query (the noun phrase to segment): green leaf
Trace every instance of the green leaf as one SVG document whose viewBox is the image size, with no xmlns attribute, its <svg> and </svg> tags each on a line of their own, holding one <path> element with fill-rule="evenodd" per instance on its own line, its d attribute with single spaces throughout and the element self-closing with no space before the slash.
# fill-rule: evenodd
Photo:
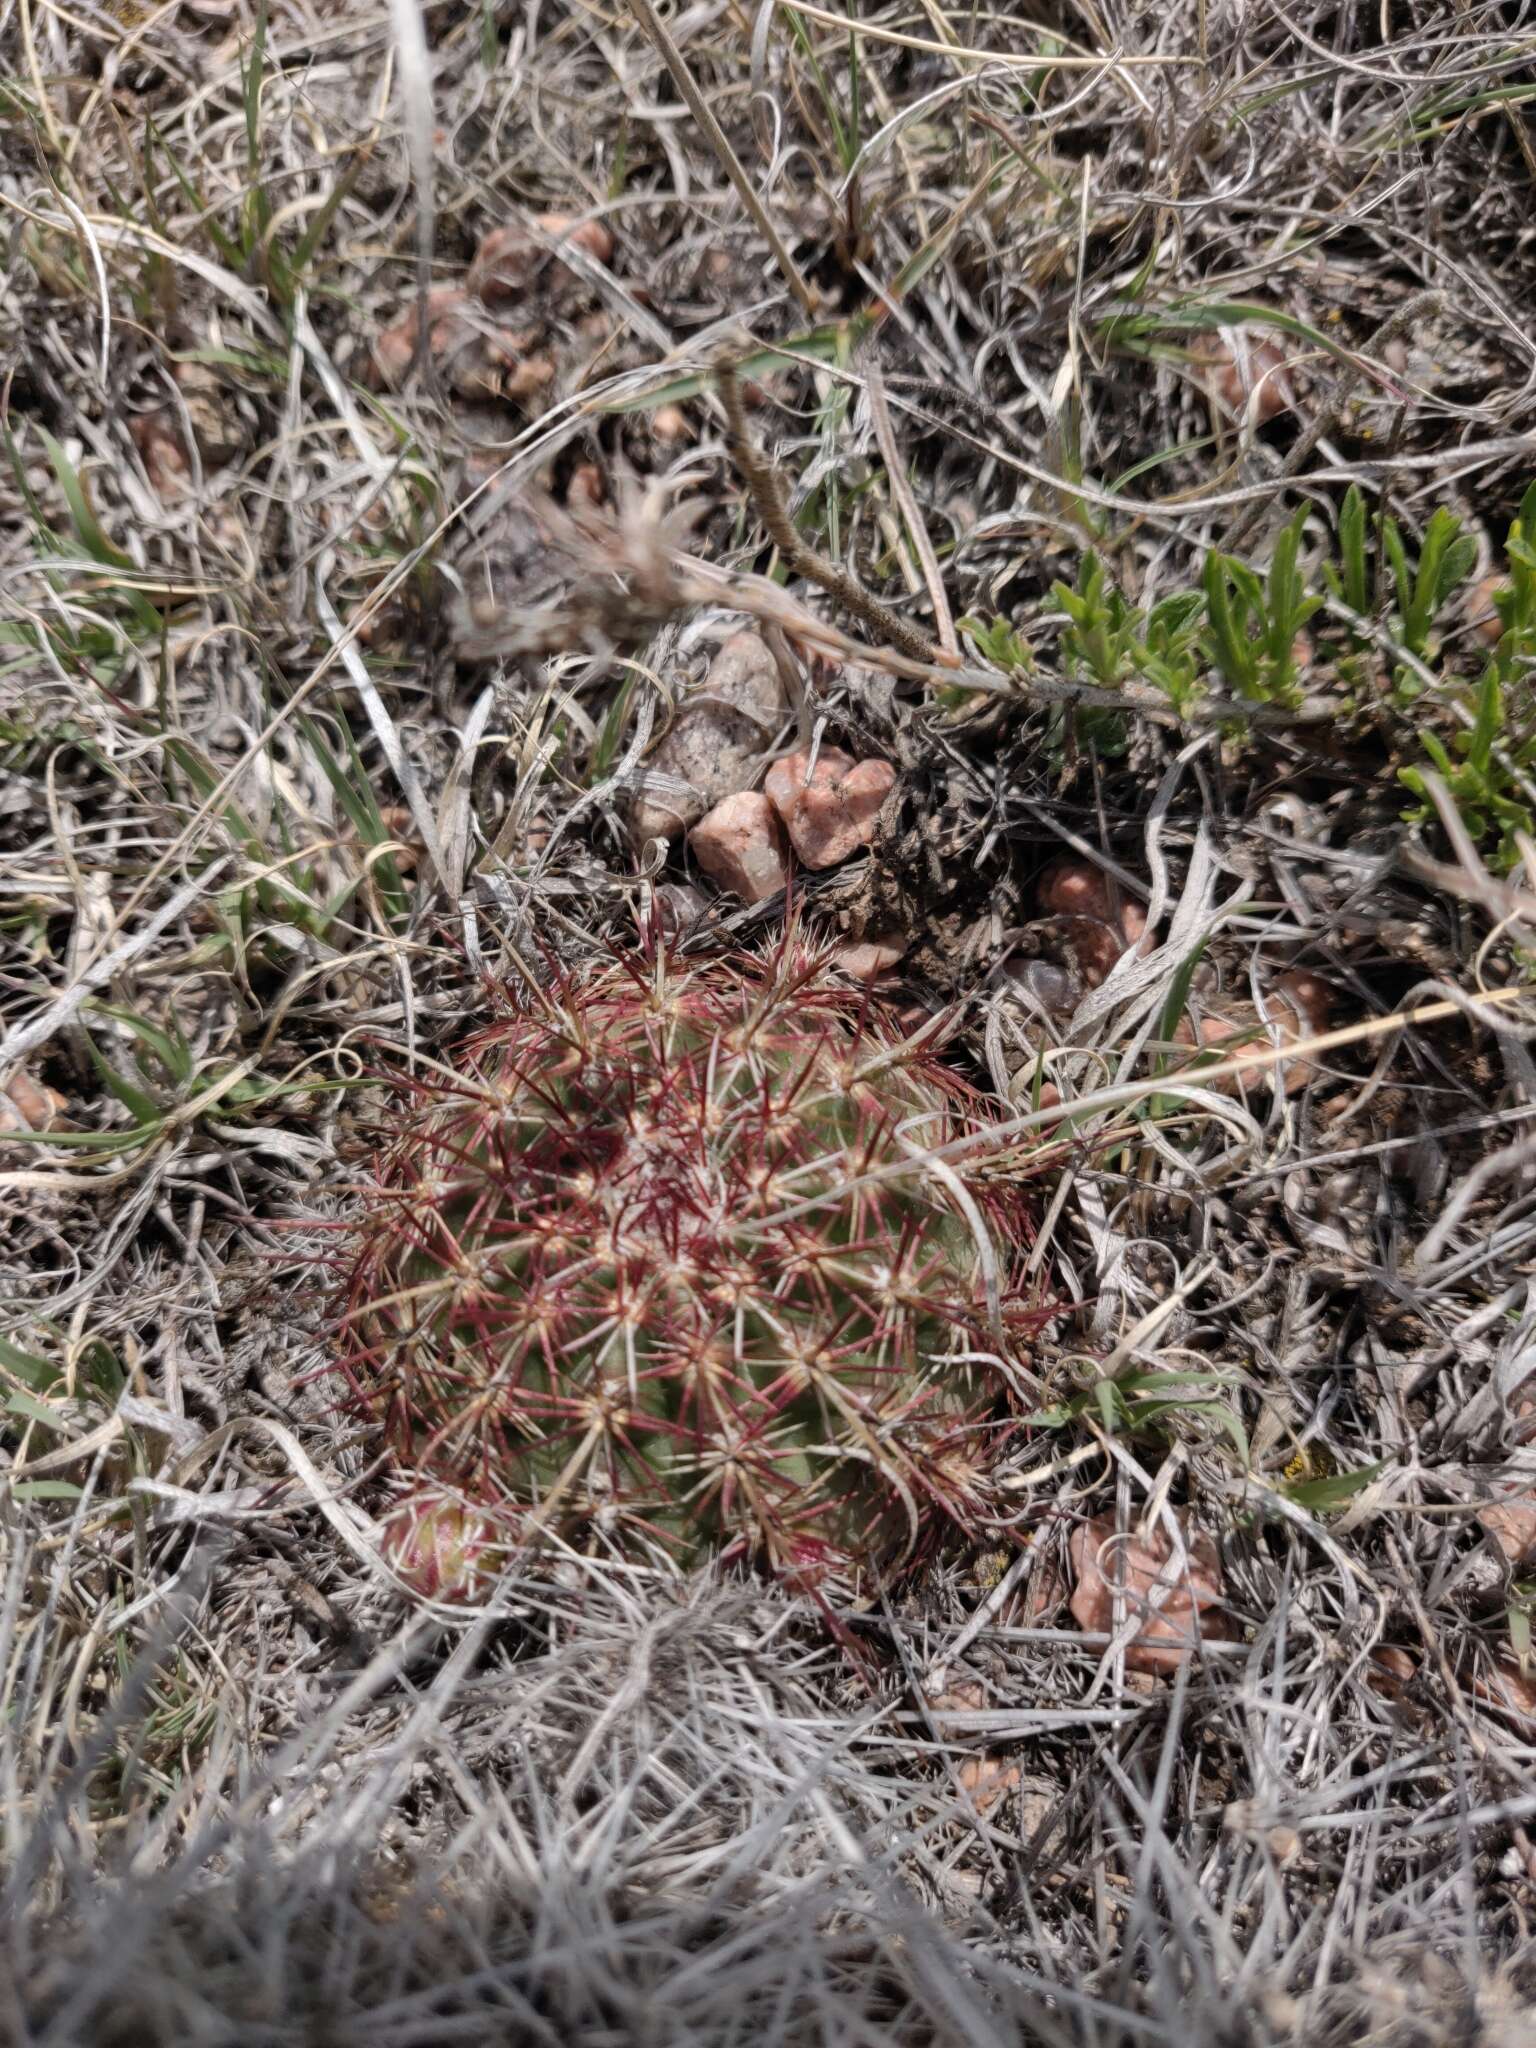
<svg viewBox="0 0 1536 2048">
<path fill-rule="evenodd" d="M 1114 313 L 1100 323 L 1098 333 L 1106 343 L 1133 343 L 1160 332 L 1206 330 L 1225 326 L 1266 327 L 1298 338 L 1344 364 L 1352 359 L 1344 346 L 1317 328 L 1275 307 L 1249 302 L 1214 300 L 1194 300 L 1181 305 Z"/>
<path fill-rule="evenodd" d="M 249 162 L 253 170 L 259 167 L 262 157 L 261 118 L 261 102 L 265 71 L 265 48 L 268 18 L 268 0 L 257 0 L 252 41 L 243 68 L 243 106 Z"/>
<path fill-rule="evenodd" d="M 318 246 L 361 173 L 371 159 L 372 151 L 368 144 L 355 147 L 351 161 L 333 186 L 288 260 L 287 266 L 290 278 L 302 278 Z"/>
<path fill-rule="evenodd" d="M 59 443 L 43 426 L 37 425 L 35 429 L 43 443 L 64 497 L 78 537 L 89 553 L 103 565 L 122 570 L 134 571 L 136 566 L 130 557 L 120 551 L 110 542 L 102 529 L 90 504 L 85 484 Z"/>
<path fill-rule="evenodd" d="M 385 824 L 349 727 L 341 726 L 351 761 L 352 774 L 348 775 L 332 755 L 319 725 L 305 714 L 298 715 L 299 729 L 362 843 L 370 848 L 382 846 L 394 838 Z M 409 904 L 393 855 L 382 856 L 374 865 L 380 896 L 389 917 L 395 921 L 408 914 Z"/>
<path fill-rule="evenodd" d="M 5 1339 L 0 1339 L 0 1366 L 21 1378 L 35 1393 L 44 1394 L 57 1385 L 62 1377 L 59 1367 L 22 1350 Z"/>
<path fill-rule="evenodd" d="M 1428 651 L 1429 636 L 1436 616 L 1449 595 L 1466 577 L 1476 560 L 1476 544 L 1468 538 L 1460 538 L 1460 520 L 1444 506 L 1435 510 L 1426 529 L 1417 569 L 1409 584 L 1405 564 L 1400 571 L 1394 557 L 1403 615 L 1403 638 L 1410 651 L 1421 657 Z"/>
<path fill-rule="evenodd" d="M 1146 616 L 1149 634 L 1167 635 L 1171 639 L 1188 629 L 1200 616 L 1204 608 L 1201 596 L 1196 593 L 1175 593 L 1159 601 Z"/>
<path fill-rule="evenodd" d="M 1351 484 L 1342 505 L 1339 518 L 1339 533 L 1342 567 L 1341 592 L 1344 602 L 1359 615 L 1366 616 L 1372 608 L 1367 546 L 1365 500 L 1357 484 Z"/>
<path fill-rule="evenodd" d="M 1528 1608 L 1511 1604 L 1506 1609 L 1506 1617 L 1512 1646 L 1520 1663 L 1522 1673 L 1526 1672 L 1530 1663 L 1532 1647 L 1532 1625 L 1531 1614 Z"/>
<path fill-rule="evenodd" d="M 4 1404 L 5 1411 L 23 1418 L 56 1434 L 69 1437 L 71 1433 L 71 1425 L 57 1410 L 27 1393 L 18 1391 L 10 1394 Z"/>
<path fill-rule="evenodd" d="M 809 66 L 825 113 L 833 132 L 834 145 L 840 162 L 846 172 L 858 151 L 850 146 L 849 136 L 840 115 L 831 89 L 816 55 L 808 24 L 794 12 L 787 12 L 785 16 L 792 36 Z"/>
<path fill-rule="evenodd" d="M 82 1006 L 85 1011 L 110 1017 L 121 1023 L 150 1048 L 170 1076 L 179 1083 L 185 1083 L 190 1078 L 193 1067 L 193 1057 L 190 1048 L 178 1030 L 167 1033 L 126 1007 L 91 1001 Z"/>
<path fill-rule="evenodd" d="M 590 787 L 597 787 L 607 779 L 619 754 L 637 678 L 637 671 L 631 667 L 606 714 L 593 748 L 588 780 Z"/>
<path fill-rule="evenodd" d="M 1493 748 L 1503 730 L 1505 719 L 1503 693 L 1497 666 L 1491 662 L 1486 667 L 1480 687 L 1474 725 L 1464 741 L 1468 764 L 1485 780 L 1491 765 Z"/>
<path fill-rule="evenodd" d="M 127 1080 L 110 1064 L 89 1033 L 82 1030 L 87 1050 L 102 1081 L 112 1095 L 128 1109 L 141 1129 L 159 1124 L 162 1114 L 159 1104 L 143 1090 Z"/>
<path fill-rule="evenodd" d="M 51 1148 L 71 1148 L 84 1152 L 95 1152 L 108 1156 L 142 1145 L 154 1132 L 139 1125 L 131 1130 L 72 1132 L 56 1131 L 7 1131 L 6 1138 L 7 1145 L 22 1146 L 33 1144 L 45 1145 Z"/>
<path fill-rule="evenodd" d="M 1381 527 L 1381 545 L 1391 568 L 1399 613 L 1406 618 L 1412 603 L 1412 582 L 1405 549 L 1396 522 L 1388 518 L 1383 520 Z"/>
<path fill-rule="evenodd" d="M 206 800 L 219 785 L 221 778 L 183 739 L 167 737 L 164 742 L 165 751 L 192 783 L 199 796 Z M 235 839 L 246 847 L 264 855 L 265 851 L 260 836 L 250 822 L 233 802 L 226 798 L 219 806 L 219 814 Z"/>
<path fill-rule="evenodd" d="M 0 437 L 3 437 L 9 464 L 20 495 L 39 536 L 46 543 L 54 540 L 40 504 L 30 486 L 24 462 L 7 421 L 0 417 Z"/>
<path fill-rule="evenodd" d="M 1251 694 L 1254 677 L 1254 665 L 1250 645 L 1245 636 L 1239 633 L 1229 588 L 1227 572 L 1232 565 L 1219 552 L 1212 550 L 1207 556 L 1202 577 L 1209 623 L 1212 657 L 1230 686 L 1242 694 Z"/>
<path fill-rule="evenodd" d="M 1165 1041 L 1172 1041 L 1177 1028 L 1185 1013 L 1194 974 L 1206 950 L 1207 940 L 1201 939 L 1178 965 L 1166 996 L 1161 1015 L 1158 1036 Z"/>
<path fill-rule="evenodd" d="M 146 115 L 147 127 L 164 154 L 178 183 L 193 209 L 196 218 L 202 222 L 217 254 L 226 267 L 238 271 L 242 261 L 241 252 L 232 239 L 218 225 L 202 191 L 184 169 L 178 156 L 168 139 L 157 126 L 152 115 Z"/>
<path fill-rule="evenodd" d="M 1262 619 L 1264 612 L 1265 591 L 1263 581 L 1249 565 L 1234 557 L 1222 556 L 1222 565 L 1235 589 L 1244 623 L 1250 618 Z"/>
<path fill-rule="evenodd" d="M 1304 597 L 1298 566 L 1302 526 L 1305 516 L 1304 508 L 1282 532 L 1276 544 L 1267 579 L 1267 597 L 1272 622 L 1277 627 L 1289 621 Z"/>
<path fill-rule="evenodd" d="M 98 1338 L 87 1345 L 82 1355 L 82 1369 L 86 1377 L 104 1394 L 114 1406 L 127 1386 L 127 1377 L 110 1345 Z"/>
<path fill-rule="evenodd" d="M 1294 1504 L 1312 1512 L 1325 1512 L 1345 1506 L 1386 1468 L 1386 1461 L 1379 1461 L 1352 1472 L 1336 1474 L 1308 1481 L 1282 1484 L 1277 1490 Z"/>
</svg>

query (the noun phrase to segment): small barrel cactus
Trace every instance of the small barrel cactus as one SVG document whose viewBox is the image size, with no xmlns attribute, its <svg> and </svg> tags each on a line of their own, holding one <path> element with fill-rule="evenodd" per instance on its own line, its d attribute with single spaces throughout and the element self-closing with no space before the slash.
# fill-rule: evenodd
<svg viewBox="0 0 1536 2048">
<path fill-rule="evenodd" d="M 482 1599 L 493 1591 L 506 1548 L 505 1536 L 493 1511 L 462 1499 L 440 1485 L 413 1489 L 395 1507 L 383 1522 L 383 1559 L 411 1591 L 428 1600 L 448 1602 Z"/>
<path fill-rule="evenodd" d="M 799 1584 L 836 1572 L 868 1583 L 923 1549 L 946 1523 L 978 1531 L 988 1516 L 987 1476 L 1009 1432 L 1008 1346 L 1039 1324 L 1014 1278 L 1029 1211 L 1016 1182 L 924 1165 L 922 1155 L 986 1121 L 981 1099 L 934 1055 L 903 1042 L 822 962 L 788 942 L 769 959 L 620 960 L 521 1000 L 456 1051 L 450 1069 L 414 1083 L 343 1255 L 339 1363 L 355 1399 L 380 1418 L 401 1467 L 485 1505 L 520 1543 L 574 1545 L 635 1560 L 748 1555 Z"/>
</svg>

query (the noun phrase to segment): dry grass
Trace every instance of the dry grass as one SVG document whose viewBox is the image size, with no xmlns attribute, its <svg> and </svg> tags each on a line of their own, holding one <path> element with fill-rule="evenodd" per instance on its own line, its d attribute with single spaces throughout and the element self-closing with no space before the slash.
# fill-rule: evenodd
<svg viewBox="0 0 1536 2048">
<path fill-rule="evenodd" d="M 1526 3 L 983 10 L 782 5 L 635 12 L 596 5 L 0 2 L 0 420 L 0 1125 L 3 1943 L 0 2036 L 22 2044 L 598 2043 L 1509 2044 L 1530 2038 L 1536 1769 L 1531 1572 L 1489 1502 L 1532 1495 L 1532 947 L 1536 854 L 1498 876 L 1452 803 L 1411 835 L 1395 771 L 1454 720 L 1482 642 L 1454 605 L 1417 654 L 1380 604 L 1369 622 L 1380 700 L 1350 702 L 1325 644 L 1294 693 L 1177 711 L 1144 677 L 1085 678 L 1047 597 L 1094 549 L 1136 606 L 1194 587 L 1212 546 L 1263 567 L 1299 508 L 1308 563 L 1331 555 L 1348 484 L 1419 544 L 1436 505 L 1455 509 L 1489 570 L 1532 473 L 1536 26 Z M 888 1603 L 841 1617 L 870 1653 L 859 1667 L 777 1591 L 584 1567 L 457 1618 L 410 1607 L 377 1562 L 378 1450 L 327 1398 L 318 1231 L 365 1170 L 380 1069 L 438 1055 L 476 1014 L 483 975 L 622 943 L 686 866 L 631 849 L 623 825 L 652 740 L 724 622 L 749 616 L 797 666 L 799 735 L 885 753 L 902 791 L 876 854 L 805 889 L 804 915 L 907 938 L 902 1000 L 955 1006 L 955 1055 L 1012 1105 L 1038 1159 L 1037 1079 L 1079 1107 L 1049 1157 L 1038 1260 L 1064 1310 L 1034 1359 L 1042 1410 L 1010 1477 L 1026 1548 L 953 1558 Z M 1178 1677 L 1138 1672 L 1125 1627 L 1087 1633 L 1069 1608 L 1073 1533 L 1090 1519 L 1214 1546 L 1230 1623 Z M 1328 983 L 1338 1030 L 1292 1094 L 1159 1067 L 1181 1001 L 1238 1003 L 1288 969 Z M 1105 862 L 1160 940 L 1046 1024 L 1023 996 L 1061 961 L 1030 892 L 1064 846 Z M 380 377 L 372 350 L 426 289 L 461 285 L 483 231 L 552 211 L 604 223 L 613 260 L 546 236 L 529 291 Z M 782 910 L 714 901 L 681 943 L 771 936 Z M 1531 707 L 1522 679 L 1501 737 L 1517 802 Z M 678 96 L 664 44 L 698 83 L 716 138 Z M 1030 663 L 956 623 L 1005 619 Z M 1246 387 L 1269 368 L 1287 384 L 1277 417 Z"/>
</svg>

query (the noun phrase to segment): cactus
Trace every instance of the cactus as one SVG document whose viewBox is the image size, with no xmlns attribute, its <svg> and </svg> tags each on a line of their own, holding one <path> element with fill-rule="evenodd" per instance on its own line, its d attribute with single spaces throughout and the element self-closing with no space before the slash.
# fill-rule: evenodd
<svg viewBox="0 0 1536 2048">
<path fill-rule="evenodd" d="M 381 1553 L 386 1563 L 410 1591 L 427 1600 L 450 1602 L 480 1599 L 492 1592 L 505 1552 L 503 1533 L 495 1514 L 438 1485 L 410 1490 L 383 1521 Z"/>
<path fill-rule="evenodd" d="M 575 1544 L 640 1561 L 722 1552 L 811 1585 L 834 1571 L 871 1583 L 928 1548 L 947 1523 L 978 1530 L 989 1515 L 987 1476 L 1010 1429 L 1008 1345 L 1039 1324 L 1011 1270 L 1029 1215 L 1017 1183 L 923 1165 L 924 1152 L 986 1122 L 982 1100 L 932 1053 L 899 1039 L 862 997 L 791 939 L 767 960 L 741 956 L 681 967 L 662 956 L 619 960 L 514 1002 L 431 1079 L 416 1078 L 342 1258 L 337 1357 L 352 1397 L 379 1420 L 401 1467 L 485 1505 L 522 1544 Z"/>
</svg>

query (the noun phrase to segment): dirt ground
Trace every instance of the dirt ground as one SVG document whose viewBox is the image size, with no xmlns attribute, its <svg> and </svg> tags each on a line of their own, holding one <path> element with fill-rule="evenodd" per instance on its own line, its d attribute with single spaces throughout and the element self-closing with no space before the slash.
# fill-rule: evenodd
<svg viewBox="0 0 1536 2048">
<path fill-rule="evenodd" d="M 0 1750 L 0 2040 L 39 2048 L 1049 2044 L 1049 2048 L 1512 2048 L 1536 2038 L 1536 1300 L 1536 990 L 1536 13 L 1527 0 L 1199 0 L 1199 5 L 423 0 L 0 0 Z M 1024 1206 L 1009 1431 L 986 1528 L 947 1525 L 909 1571 L 805 1592 L 745 1557 L 681 1568 L 587 1544 L 432 1593 L 388 1547 L 400 1462 L 386 1426 L 337 1391 L 337 1265 L 413 1078 L 449 1070 L 507 991 L 576 988 L 618 954 L 694 972 L 803 945 L 869 1028 L 940 1051 L 995 1133 L 975 1170 Z"/>
</svg>

